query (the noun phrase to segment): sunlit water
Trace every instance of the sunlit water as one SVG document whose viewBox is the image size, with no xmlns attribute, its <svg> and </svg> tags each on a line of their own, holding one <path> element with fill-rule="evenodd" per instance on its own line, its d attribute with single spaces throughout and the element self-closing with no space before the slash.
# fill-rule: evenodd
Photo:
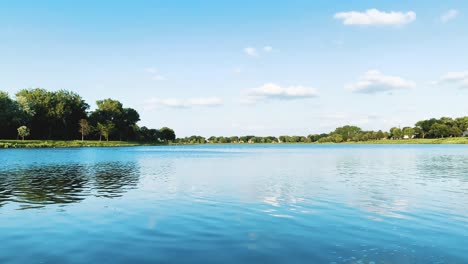
<svg viewBox="0 0 468 264">
<path fill-rule="evenodd" d="M 224 145 L 216 146 L 0 150 L 0 263 L 468 263 L 468 146 L 326 145 Z"/>
</svg>

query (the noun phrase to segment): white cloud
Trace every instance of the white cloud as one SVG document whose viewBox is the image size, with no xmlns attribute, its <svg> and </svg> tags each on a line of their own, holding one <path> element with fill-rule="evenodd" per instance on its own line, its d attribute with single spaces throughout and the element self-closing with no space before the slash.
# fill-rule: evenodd
<svg viewBox="0 0 468 264">
<path fill-rule="evenodd" d="M 206 97 L 204 98 L 191 98 L 187 99 L 167 98 L 151 98 L 144 103 L 146 103 L 145 110 L 151 110 L 162 107 L 179 108 L 205 107 L 221 106 L 223 102 L 220 98 L 216 97 Z"/>
<path fill-rule="evenodd" d="M 314 88 L 309 88 L 302 86 L 296 86 L 282 87 L 278 85 L 271 83 L 267 83 L 261 86 L 250 90 L 247 94 L 243 100 L 244 103 L 248 103 L 252 104 L 257 102 L 271 99 L 284 100 L 304 99 L 308 98 L 317 97 L 319 92 Z"/>
<path fill-rule="evenodd" d="M 372 94 L 382 92 L 387 92 L 395 90 L 414 88 L 416 85 L 413 81 L 407 80 L 397 76 L 389 76 L 383 74 L 377 70 L 369 70 L 360 78 L 358 82 L 351 84 L 345 86 L 345 89 L 351 91 L 351 92 Z"/>
<path fill-rule="evenodd" d="M 263 53 L 269 53 L 278 51 L 271 46 L 264 46 L 264 47 L 257 50 L 257 48 L 253 47 L 247 47 L 243 49 L 243 52 L 247 55 L 253 57 L 260 57 L 260 51 Z"/>
<path fill-rule="evenodd" d="M 468 71 L 461 71 L 457 72 L 449 72 L 445 74 L 440 78 L 438 82 L 435 82 L 435 84 L 453 83 L 457 85 L 461 88 L 468 88 Z"/>
<path fill-rule="evenodd" d="M 412 11 L 406 12 L 393 12 L 395 11 L 388 12 L 380 11 L 376 9 L 370 9 L 363 12 L 352 11 L 348 12 L 340 12 L 335 14 L 334 17 L 336 19 L 343 20 L 343 25 L 401 25 L 408 24 L 412 22 L 416 19 L 416 13 Z"/>
<path fill-rule="evenodd" d="M 452 9 L 444 13 L 440 16 L 440 21 L 444 23 L 445 23 L 451 20 L 456 18 L 458 16 L 459 12 L 459 11 L 455 9 Z"/>
<path fill-rule="evenodd" d="M 168 80 L 162 75 L 161 75 L 158 69 L 153 67 L 150 67 L 145 69 L 146 72 L 152 75 L 152 79 L 157 81 L 161 81 Z"/>
<path fill-rule="evenodd" d="M 258 57 L 259 55 L 256 49 L 252 47 L 246 47 L 248 48 L 244 48 L 244 53 L 249 56 L 254 57 Z"/>
</svg>

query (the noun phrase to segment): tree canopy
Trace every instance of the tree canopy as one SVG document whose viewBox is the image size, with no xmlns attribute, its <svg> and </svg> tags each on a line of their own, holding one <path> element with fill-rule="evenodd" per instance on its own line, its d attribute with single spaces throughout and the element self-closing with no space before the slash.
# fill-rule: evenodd
<svg viewBox="0 0 468 264">
<path fill-rule="evenodd" d="M 13 99 L 5 92 L 0 91 L 0 139 L 14 139 L 19 137 L 18 128 L 24 126 L 29 133 L 28 138 L 33 139 L 62 140 L 82 139 L 86 136 L 90 139 L 99 139 L 103 137 L 107 140 L 128 140 L 152 142 L 169 142 L 175 140 L 175 133 L 172 129 L 165 127 L 160 130 L 154 129 L 149 129 L 145 127 L 140 128 L 137 124 L 140 120 L 140 114 L 133 108 L 124 108 L 122 103 L 111 98 L 96 101 L 97 108 L 93 111 L 89 111 L 89 106 L 81 96 L 73 92 L 64 90 L 50 91 L 41 88 L 20 90 Z M 21 131 L 25 131 L 23 127 Z"/>
</svg>

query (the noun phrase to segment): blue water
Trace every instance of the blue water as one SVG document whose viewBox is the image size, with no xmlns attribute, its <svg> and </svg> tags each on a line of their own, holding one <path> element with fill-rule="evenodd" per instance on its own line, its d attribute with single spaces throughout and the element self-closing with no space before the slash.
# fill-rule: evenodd
<svg viewBox="0 0 468 264">
<path fill-rule="evenodd" d="M 189 147 L 157 147 L 0 150 L 0 263 L 468 263 L 468 146 L 410 145 L 209 145 Z"/>
</svg>

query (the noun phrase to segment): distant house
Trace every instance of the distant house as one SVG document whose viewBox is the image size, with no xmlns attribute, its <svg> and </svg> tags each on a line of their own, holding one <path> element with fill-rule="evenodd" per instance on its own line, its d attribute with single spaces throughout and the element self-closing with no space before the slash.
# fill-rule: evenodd
<svg viewBox="0 0 468 264">
<path fill-rule="evenodd" d="M 464 137 L 468 136 L 468 130 L 467 130 L 463 132 L 462 136 Z"/>
</svg>

